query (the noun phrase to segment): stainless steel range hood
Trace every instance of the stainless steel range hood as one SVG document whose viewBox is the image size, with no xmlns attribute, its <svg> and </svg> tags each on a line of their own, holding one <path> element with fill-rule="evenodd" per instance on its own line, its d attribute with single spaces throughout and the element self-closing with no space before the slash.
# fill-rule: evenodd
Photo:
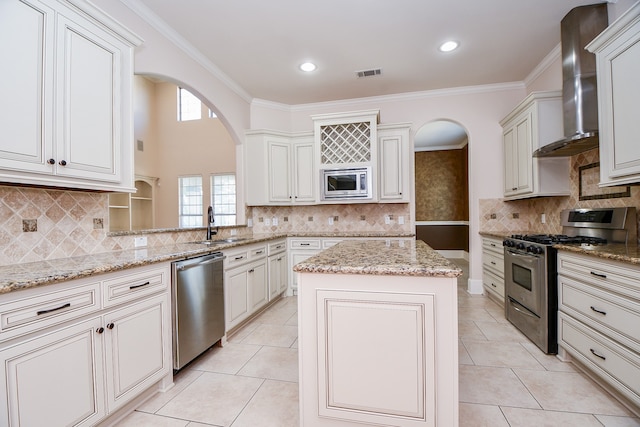
<svg viewBox="0 0 640 427">
<path fill-rule="evenodd" d="M 598 147 L 598 109 L 595 55 L 586 50 L 585 46 L 608 26 L 607 3 L 577 7 L 571 10 L 561 21 L 562 72 L 563 80 L 563 118 L 565 138 L 542 147 L 534 152 L 533 157 L 556 157 L 571 156 Z"/>
</svg>

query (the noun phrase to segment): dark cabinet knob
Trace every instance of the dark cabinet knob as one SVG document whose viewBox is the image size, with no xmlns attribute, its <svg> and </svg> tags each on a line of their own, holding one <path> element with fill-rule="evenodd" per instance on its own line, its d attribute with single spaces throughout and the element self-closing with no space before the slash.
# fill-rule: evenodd
<svg viewBox="0 0 640 427">
<path fill-rule="evenodd" d="M 52 158 L 48 160 L 47 163 L 49 163 L 51 165 L 55 164 L 55 159 Z"/>
<path fill-rule="evenodd" d="M 100 327 L 96 329 L 96 331 L 98 334 L 102 334 L 104 332 L 104 328 L 102 327 Z"/>
<path fill-rule="evenodd" d="M 110 323 L 105 327 L 110 330 L 114 328 L 115 324 L 114 326 L 114 323 Z"/>
<path fill-rule="evenodd" d="M 59 165 L 64 166 L 68 165 L 66 164 L 68 163 L 64 160 L 61 160 L 59 163 Z"/>
</svg>

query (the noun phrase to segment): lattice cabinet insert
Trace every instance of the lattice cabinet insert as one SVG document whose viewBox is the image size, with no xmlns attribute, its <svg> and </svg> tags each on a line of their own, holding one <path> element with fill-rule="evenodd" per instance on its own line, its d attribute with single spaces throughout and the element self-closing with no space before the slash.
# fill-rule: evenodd
<svg viewBox="0 0 640 427">
<path fill-rule="evenodd" d="M 317 115 L 313 116 L 317 146 L 319 151 L 318 156 L 321 165 L 373 165 L 376 160 L 377 127 L 379 112 L 375 110 L 349 113 Z"/>
</svg>

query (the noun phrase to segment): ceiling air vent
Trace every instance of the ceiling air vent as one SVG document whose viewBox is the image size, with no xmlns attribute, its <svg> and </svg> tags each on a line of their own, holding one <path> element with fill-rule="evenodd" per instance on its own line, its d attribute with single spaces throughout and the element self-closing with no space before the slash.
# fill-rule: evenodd
<svg viewBox="0 0 640 427">
<path fill-rule="evenodd" d="M 370 77 L 376 76 L 381 74 L 381 69 L 372 69 L 370 70 L 366 70 L 358 71 L 356 72 L 357 78 Z"/>
</svg>

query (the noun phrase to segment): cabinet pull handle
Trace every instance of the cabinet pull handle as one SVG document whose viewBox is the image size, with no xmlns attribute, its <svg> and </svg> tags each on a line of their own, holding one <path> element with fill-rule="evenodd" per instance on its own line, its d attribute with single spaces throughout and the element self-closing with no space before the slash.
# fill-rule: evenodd
<svg viewBox="0 0 640 427">
<path fill-rule="evenodd" d="M 590 352 L 595 356 L 603 360 L 606 360 L 606 357 L 600 354 L 593 349 L 590 349 Z"/>
<path fill-rule="evenodd" d="M 56 159 L 50 158 L 47 162 L 48 164 L 53 165 L 56 163 L 55 160 Z"/>
<path fill-rule="evenodd" d="M 61 160 L 59 163 L 59 165 L 64 166 L 68 165 L 66 164 L 68 163 L 64 160 Z"/>
<path fill-rule="evenodd" d="M 281 257 L 277 258 L 277 261 L 282 261 L 282 259 L 284 258 Z"/>
<path fill-rule="evenodd" d="M 300 243 L 300 246 L 310 246 L 310 243 Z"/>
<path fill-rule="evenodd" d="M 254 273 L 254 271 L 256 270 L 252 269 L 247 272 L 249 273 Z"/>
<path fill-rule="evenodd" d="M 493 265 L 495 265 L 497 264 L 493 261 L 491 261 L 492 266 Z"/>
<path fill-rule="evenodd" d="M 602 274 L 591 271 L 590 274 L 595 276 L 598 277 L 602 278 L 606 278 L 608 277 L 604 274 Z"/>
<path fill-rule="evenodd" d="M 147 282 L 137 285 L 133 285 L 128 288 L 131 290 L 145 286 L 149 285 L 150 283 L 148 280 Z"/>
<path fill-rule="evenodd" d="M 110 330 L 114 328 L 115 324 L 114 326 L 114 323 L 110 323 L 106 325 L 107 329 L 111 329 Z"/>
<path fill-rule="evenodd" d="M 37 313 L 36 313 L 38 316 L 49 313 L 67 308 L 69 308 L 71 305 L 69 302 L 58 307 L 50 309 L 37 311 Z"/>
<path fill-rule="evenodd" d="M 102 327 L 100 327 L 96 329 L 96 331 L 98 334 L 102 334 L 104 332 L 104 328 Z"/>
<path fill-rule="evenodd" d="M 255 255 L 261 254 L 265 251 L 261 250 L 254 253 L 257 254 Z"/>
<path fill-rule="evenodd" d="M 496 247 L 496 244 L 492 243 L 490 243 L 490 246 L 495 247 Z"/>
<path fill-rule="evenodd" d="M 606 312 L 595 308 L 594 306 L 590 306 L 591 310 L 600 314 L 604 315 L 608 314 Z"/>
<path fill-rule="evenodd" d="M 491 286 L 494 286 L 492 287 L 497 288 L 497 286 L 492 282 L 491 281 Z"/>
<path fill-rule="evenodd" d="M 233 259 L 235 260 L 240 260 L 244 258 L 244 256 L 238 256 Z"/>
</svg>

